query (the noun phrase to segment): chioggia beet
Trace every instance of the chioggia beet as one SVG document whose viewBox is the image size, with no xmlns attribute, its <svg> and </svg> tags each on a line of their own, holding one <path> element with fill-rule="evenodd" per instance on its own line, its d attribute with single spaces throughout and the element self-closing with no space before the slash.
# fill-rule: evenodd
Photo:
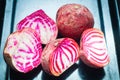
<svg viewBox="0 0 120 80">
<path fill-rule="evenodd" d="M 83 5 L 74 3 L 70 4 L 66 4 L 60 7 L 57 12 L 56 17 L 56 22 L 58 27 L 58 31 L 61 36 L 65 37 L 69 37 L 74 39 L 78 41 L 79 41 L 81 35 L 83 31 L 89 28 L 93 28 L 94 24 L 94 20 L 93 16 L 91 12 L 88 8 Z"/>
<path fill-rule="evenodd" d="M 4 54 L 3 52 L 4 58 L 5 60 L 8 65 L 12 68 L 22 73 L 26 73 L 32 70 L 38 66 L 41 62 L 40 62 L 42 50 L 41 39 L 40 41 L 39 35 L 36 31 L 31 28 L 25 28 L 20 30 L 19 30 L 12 33 L 8 36 L 4 49 Z"/>
<path fill-rule="evenodd" d="M 46 44 L 52 40 L 56 39 L 58 32 L 58 27 L 57 27 L 55 22 L 41 9 L 39 10 L 38 10 L 27 16 L 23 19 L 17 24 L 17 30 L 23 29 L 23 28 L 27 27 L 31 27 L 31 28 L 36 30 L 39 34 L 42 44 Z"/>
<path fill-rule="evenodd" d="M 91 67 L 98 68 L 100 68 L 106 66 L 110 61 L 109 55 L 108 54 L 105 40 L 103 32 L 101 30 L 94 28 L 90 28 L 92 29 L 88 29 L 83 32 L 80 43 L 81 57 L 80 57 L 82 61 L 86 64 Z"/>
<path fill-rule="evenodd" d="M 41 63 L 44 70 L 45 71 L 50 74 L 55 76 L 59 76 L 71 66 L 78 60 L 79 60 L 80 53 L 79 52 L 79 46 L 73 39 L 69 38 L 61 38 L 57 39 L 47 44 L 44 49 L 42 53 L 42 57 L 41 61 L 42 59 Z"/>
</svg>

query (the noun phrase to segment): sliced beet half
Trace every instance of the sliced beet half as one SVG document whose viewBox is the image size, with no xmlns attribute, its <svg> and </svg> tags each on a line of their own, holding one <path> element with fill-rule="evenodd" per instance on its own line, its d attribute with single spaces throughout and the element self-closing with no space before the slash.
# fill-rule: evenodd
<svg viewBox="0 0 120 80">
<path fill-rule="evenodd" d="M 44 70 L 48 73 L 55 76 L 59 76 L 60 75 L 70 67 L 78 60 L 79 60 L 80 53 L 79 52 L 79 46 L 73 39 L 69 38 L 61 38 L 57 39 L 53 41 L 46 45 L 43 51 L 42 56 L 41 63 Z"/>
<path fill-rule="evenodd" d="M 85 30 L 82 35 L 80 43 L 81 57 L 80 57 L 82 61 L 86 64 L 91 67 L 98 68 L 104 67 L 104 66 L 108 64 L 110 60 L 107 50 L 105 39 L 103 32 L 100 30 L 95 28 L 91 28 L 86 30 Z"/>
<path fill-rule="evenodd" d="M 32 70 L 37 67 L 40 63 L 41 55 L 42 51 L 42 47 L 41 42 L 39 35 L 36 31 L 31 28 L 26 28 L 19 30 L 12 33 L 8 36 L 4 49 L 4 58 L 7 64 L 11 66 L 10 67 L 20 72 L 25 73 L 26 73 Z"/>
</svg>

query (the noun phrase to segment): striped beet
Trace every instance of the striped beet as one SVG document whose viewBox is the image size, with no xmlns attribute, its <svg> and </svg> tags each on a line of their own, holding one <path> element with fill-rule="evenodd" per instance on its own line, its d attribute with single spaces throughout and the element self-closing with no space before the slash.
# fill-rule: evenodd
<svg viewBox="0 0 120 80">
<path fill-rule="evenodd" d="M 41 40 L 43 44 L 46 44 L 50 41 L 56 39 L 58 31 L 58 29 L 55 22 L 42 10 L 41 9 L 33 13 L 26 17 L 17 24 L 17 30 L 18 30 L 22 29 L 26 27 L 30 27 L 34 29 L 39 33 Z"/>
<path fill-rule="evenodd" d="M 85 64 L 87 64 L 89 66 L 97 68 L 103 67 L 108 64 L 110 60 L 109 61 L 109 57 L 107 51 L 105 40 L 103 32 L 97 29 L 93 28 L 89 29 L 88 29 L 84 31 L 82 35 L 80 44 L 80 48 L 82 52 L 81 53 L 81 58 Z"/>
<path fill-rule="evenodd" d="M 79 59 L 79 54 L 80 56 L 79 51 L 79 47 L 77 43 L 72 39 L 68 38 L 60 38 L 62 39 L 58 39 L 53 41 L 46 45 L 46 46 L 43 51 L 42 55 L 42 59 L 41 63 L 43 67 L 43 68 L 46 72 L 51 74 L 55 76 L 59 76 L 60 75 L 72 65 Z"/>
<path fill-rule="evenodd" d="M 41 45 L 39 36 L 36 31 L 30 28 L 26 28 L 26 29 L 19 30 L 11 34 L 10 35 L 7 39 L 6 44 L 4 50 L 4 57 L 6 62 L 14 69 L 20 72 L 25 73 L 29 72 L 30 71 L 36 67 L 40 64 L 40 60 L 42 51 L 42 45 Z"/>
</svg>

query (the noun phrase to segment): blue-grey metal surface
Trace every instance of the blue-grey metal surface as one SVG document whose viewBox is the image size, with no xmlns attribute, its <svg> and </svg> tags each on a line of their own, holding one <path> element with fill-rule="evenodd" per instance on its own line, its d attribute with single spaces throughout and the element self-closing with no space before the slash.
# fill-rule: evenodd
<svg viewBox="0 0 120 80">
<path fill-rule="evenodd" d="M 1 43 L 0 48 L 1 46 L 0 55 L 0 70 L 1 68 L 0 75 L 0 80 L 119 80 L 119 76 L 118 63 L 116 53 L 116 49 L 114 37 L 113 27 L 111 22 L 110 11 L 109 7 L 108 0 L 51 0 L 53 1 L 49 0 L 6 0 L 6 4 L 4 20 L 3 28 L 2 33 Z M 104 33 L 105 34 L 108 51 L 108 53 L 110 56 L 110 62 L 106 67 L 99 69 L 95 69 L 88 67 L 84 64 L 83 64 L 81 60 L 79 61 L 75 64 L 69 69 L 59 77 L 57 77 L 51 76 L 44 72 L 42 69 L 41 65 L 37 68 L 31 72 L 26 74 L 22 74 L 10 69 L 9 66 L 7 66 L 3 58 L 3 51 L 6 39 L 7 39 L 8 35 L 16 30 L 16 26 L 18 22 L 28 15 L 35 11 L 39 9 L 43 9 L 51 18 L 55 20 L 57 9 L 64 4 L 68 4 L 66 3 L 76 3 L 84 5 L 89 8 L 92 13 L 94 17 L 95 23 L 94 27 L 97 28 L 101 29 Z"/>
</svg>

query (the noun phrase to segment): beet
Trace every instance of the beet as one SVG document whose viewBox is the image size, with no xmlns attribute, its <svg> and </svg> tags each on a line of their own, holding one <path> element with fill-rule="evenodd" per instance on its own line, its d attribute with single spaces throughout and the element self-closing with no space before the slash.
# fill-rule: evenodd
<svg viewBox="0 0 120 80">
<path fill-rule="evenodd" d="M 4 49 L 4 58 L 7 64 L 12 68 L 20 72 L 25 73 L 26 73 L 32 70 L 38 66 L 41 63 L 40 60 L 41 62 L 40 58 L 41 60 L 42 47 L 40 38 L 38 33 L 34 30 L 30 28 L 25 28 L 20 30 L 19 30 L 12 33 L 8 36 Z"/>
<path fill-rule="evenodd" d="M 41 9 L 39 10 L 38 10 L 27 16 L 23 19 L 17 24 L 17 30 L 20 30 L 24 28 L 29 27 L 36 30 L 39 34 L 42 44 L 46 44 L 50 42 L 52 40 L 56 39 L 58 32 L 58 26 L 57 28 L 56 23 L 51 19 L 53 18 L 51 18 Z"/>
<path fill-rule="evenodd" d="M 83 31 L 89 28 L 92 28 L 94 25 L 94 19 L 92 14 L 88 8 L 80 4 L 76 4 L 74 3 L 72 4 L 66 4 L 60 7 L 57 12 L 56 17 L 56 22 L 58 27 L 59 35 L 63 37 L 69 37 L 74 39 L 78 41 L 79 40 L 81 35 Z"/>
<path fill-rule="evenodd" d="M 109 54 L 108 56 L 106 44 L 103 32 L 98 29 L 94 28 L 90 28 L 92 29 L 88 29 L 83 32 L 80 43 L 81 56 L 81 60 L 86 64 L 91 67 L 98 68 L 100 68 L 106 66 L 110 61 Z"/>
<path fill-rule="evenodd" d="M 51 42 L 47 44 L 42 53 L 42 58 L 41 63 L 44 70 L 46 72 L 52 75 L 57 76 L 61 75 L 64 71 L 65 71 L 78 60 L 79 60 L 80 53 L 79 52 L 79 46 L 73 39 L 67 38 L 59 38 L 61 39 L 57 39 L 53 41 L 51 41 Z"/>
</svg>

